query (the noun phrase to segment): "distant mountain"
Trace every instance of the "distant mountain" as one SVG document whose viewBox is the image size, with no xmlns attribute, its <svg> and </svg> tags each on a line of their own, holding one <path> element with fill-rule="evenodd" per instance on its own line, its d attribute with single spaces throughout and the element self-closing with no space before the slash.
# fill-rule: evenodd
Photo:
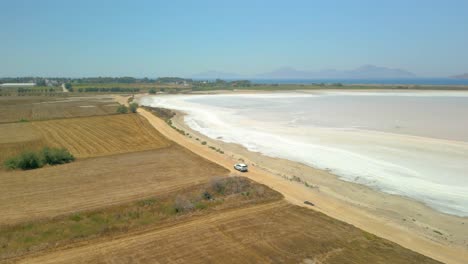
<svg viewBox="0 0 468 264">
<path fill-rule="evenodd" d="M 207 71 L 205 72 L 199 73 L 192 76 L 192 78 L 197 79 L 231 79 L 242 78 L 242 76 L 238 74 L 224 72 L 216 71 Z"/>
<path fill-rule="evenodd" d="M 191 76 L 195 79 L 217 79 L 215 78 L 224 79 L 380 79 L 403 78 L 411 78 L 416 77 L 416 75 L 405 70 L 389 68 L 372 65 L 365 65 L 358 68 L 350 70 L 343 70 L 329 69 L 318 71 L 310 71 L 300 70 L 290 67 L 284 67 L 268 72 L 249 76 L 245 75 L 215 71 L 208 71 Z"/>
<path fill-rule="evenodd" d="M 409 78 L 416 77 L 416 75 L 410 72 L 400 69 L 395 69 L 370 65 L 364 65 L 364 66 L 351 70 L 346 70 L 342 71 L 333 69 L 323 70 L 314 72 L 312 71 L 302 71 L 289 67 L 285 67 L 266 73 L 255 75 L 255 78 L 284 79 L 313 79 L 328 78 L 332 79 L 335 78 L 358 79 L 373 79 L 396 78 Z"/>
<path fill-rule="evenodd" d="M 371 65 L 366 65 L 350 71 L 344 72 L 344 76 L 347 78 L 358 78 L 362 79 L 367 78 L 409 78 L 416 77 L 416 75 L 412 73 L 405 70 L 382 67 Z"/>
<path fill-rule="evenodd" d="M 303 79 L 309 77 L 311 74 L 311 72 L 297 70 L 291 67 L 284 67 L 273 71 L 265 73 L 255 75 L 254 77 L 257 78 L 261 78 L 268 79 L 272 78 L 285 79 Z"/>
<path fill-rule="evenodd" d="M 468 79 L 468 73 L 463 74 L 454 76 L 449 77 L 451 78 L 460 79 Z"/>
</svg>

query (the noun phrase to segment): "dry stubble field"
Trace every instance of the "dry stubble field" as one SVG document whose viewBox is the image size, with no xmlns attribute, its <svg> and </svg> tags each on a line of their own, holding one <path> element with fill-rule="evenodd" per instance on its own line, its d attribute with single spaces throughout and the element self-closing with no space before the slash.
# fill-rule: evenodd
<svg viewBox="0 0 468 264">
<path fill-rule="evenodd" d="M 143 118 L 135 114 L 126 114 L 124 115 L 115 115 L 88 117 L 75 118 L 28 122 L 24 123 L 12 123 L 0 124 L 0 162 L 25 150 L 37 150 L 45 146 L 66 148 L 74 155 L 79 158 L 108 155 L 168 147 L 172 143 L 164 137 L 157 131 Z"/>
<path fill-rule="evenodd" d="M 85 116 L 105 115 L 115 113 L 118 105 L 114 102 L 112 96 L 76 97 L 70 96 L 66 97 L 14 96 L 8 96 L 4 97 L 0 97 L 0 123 L 15 122 L 22 120 L 43 120 L 61 118 L 65 118 Z"/>
</svg>

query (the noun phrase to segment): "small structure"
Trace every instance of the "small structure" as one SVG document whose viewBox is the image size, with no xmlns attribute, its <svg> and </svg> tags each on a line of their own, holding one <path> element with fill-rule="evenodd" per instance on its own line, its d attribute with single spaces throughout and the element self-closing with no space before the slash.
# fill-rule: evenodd
<svg viewBox="0 0 468 264">
<path fill-rule="evenodd" d="M 36 83 L 2 83 L 4 84 L 0 84 L 0 87 L 5 88 L 14 88 L 27 87 L 31 87 L 36 86 Z"/>
</svg>

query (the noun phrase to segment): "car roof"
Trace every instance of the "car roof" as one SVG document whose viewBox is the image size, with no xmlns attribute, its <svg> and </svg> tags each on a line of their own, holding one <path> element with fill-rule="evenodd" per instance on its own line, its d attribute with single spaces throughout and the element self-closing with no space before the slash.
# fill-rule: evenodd
<svg viewBox="0 0 468 264">
<path fill-rule="evenodd" d="M 242 166 L 247 166 L 247 165 L 242 163 L 238 163 L 237 165 Z"/>
</svg>

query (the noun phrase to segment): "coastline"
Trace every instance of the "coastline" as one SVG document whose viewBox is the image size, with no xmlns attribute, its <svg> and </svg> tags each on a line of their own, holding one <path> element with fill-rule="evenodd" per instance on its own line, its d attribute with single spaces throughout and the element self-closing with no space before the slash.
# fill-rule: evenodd
<svg viewBox="0 0 468 264">
<path fill-rule="evenodd" d="M 160 130 L 164 128 L 164 134 L 183 146 L 202 156 L 226 167 L 234 174 L 239 174 L 232 170 L 232 164 L 238 161 L 247 162 L 251 167 L 251 171 L 243 175 L 261 183 L 265 184 L 282 193 L 289 202 L 300 206 L 309 207 L 303 203 L 306 199 L 316 205 L 310 208 L 320 211 L 332 217 L 354 225 L 362 229 L 395 242 L 405 247 L 447 263 L 463 263 L 468 257 L 468 241 L 464 240 L 468 235 L 468 218 L 443 214 L 436 211 L 423 204 L 404 197 L 382 193 L 362 185 L 341 180 L 336 176 L 327 171 L 318 169 L 288 160 L 268 157 L 259 153 L 250 152 L 242 146 L 211 139 L 190 129 L 183 120 L 183 113 L 177 112 L 176 116 L 172 119 L 173 125 L 188 132 L 191 136 L 183 136 L 147 111 L 140 108 L 139 113 L 146 117 Z M 207 147 L 211 146 L 224 150 L 223 156 Z M 207 141 L 206 146 L 199 144 L 203 141 Z"/>
</svg>

